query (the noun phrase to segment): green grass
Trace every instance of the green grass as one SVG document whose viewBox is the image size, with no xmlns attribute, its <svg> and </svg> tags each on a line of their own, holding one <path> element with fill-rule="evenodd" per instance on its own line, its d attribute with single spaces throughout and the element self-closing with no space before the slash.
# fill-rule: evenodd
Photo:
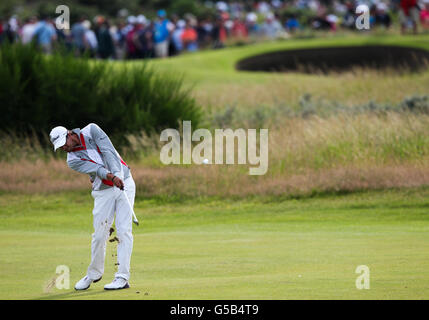
<svg viewBox="0 0 429 320">
<path fill-rule="evenodd" d="M 237 81 L 261 83 L 277 75 L 267 72 L 260 72 L 256 73 L 240 71 L 235 70 L 235 64 L 242 59 L 260 54 L 282 50 L 324 47 L 341 46 L 378 45 L 394 45 L 414 47 L 429 50 L 429 46 L 428 41 L 429 35 L 409 36 L 391 36 L 358 35 L 352 36 L 322 39 L 289 40 L 266 42 L 254 44 L 241 47 L 235 47 L 218 50 L 212 50 L 201 52 L 185 54 L 173 58 L 161 60 L 153 60 L 149 63 L 162 70 L 169 71 L 173 70 L 186 73 L 190 82 L 194 81 L 205 82 L 212 84 L 217 83 L 233 82 Z M 132 64 L 139 64 L 142 62 L 126 62 Z"/>
<path fill-rule="evenodd" d="M 115 271 L 114 261 L 115 245 L 107 242 L 106 269 L 102 282 L 92 285 L 87 292 L 74 292 L 73 286 L 85 273 L 90 257 L 90 241 L 92 229 L 92 199 L 88 193 L 68 193 L 46 196 L 24 196 L 16 194 L 1 194 L 0 199 L 0 262 L 0 299 L 425 299 L 429 298 L 429 243 L 428 188 L 358 193 L 340 196 L 327 195 L 314 198 L 271 201 L 263 198 L 241 200 L 197 199 L 166 203 L 152 199 L 141 199 L 136 202 L 136 213 L 142 225 L 134 228 L 134 248 L 132 262 L 131 289 L 115 292 L 105 292 L 102 287 L 111 280 Z M 48 294 L 42 287 L 54 276 L 57 265 L 67 265 L 71 269 L 69 290 L 52 289 Z M 370 290 L 357 290 L 355 268 L 361 264 L 370 267 Z"/>
<path fill-rule="evenodd" d="M 295 39 L 260 43 L 244 46 L 186 54 L 174 58 L 161 60 L 157 59 L 149 62 L 158 70 L 183 75 L 185 87 L 192 87 L 197 103 L 207 111 L 215 112 L 233 106 L 243 109 L 254 108 L 276 108 L 286 105 L 296 107 L 303 95 L 310 94 L 317 100 L 331 102 L 340 102 L 349 106 L 365 103 L 371 100 L 382 103 L 398 103 L 408 96 L 427 94 L 427 88 L 429 84 L 429 72 L 399 75 L 391 72 L 387 74 L 380 72 L 364 72 L 327 75 L 291 73 L 247 72 L 235 70 L 235 65 L 239 60 L 256 55 L 280 50 L 334 46 L 381 45 L 394 45 L 415 47 L 429 50 L 429 34 L 414 36 L 386 35 L 356 34 L 329 38 L 303 39 Z M 127 64 L 138 65 L 142 62 L 115 62 L 116 66 L 120 68 Z"/>
</svg>

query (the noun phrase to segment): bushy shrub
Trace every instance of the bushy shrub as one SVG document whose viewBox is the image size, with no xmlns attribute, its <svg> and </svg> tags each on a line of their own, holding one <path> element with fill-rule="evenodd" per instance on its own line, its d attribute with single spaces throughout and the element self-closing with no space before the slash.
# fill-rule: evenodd
<svg viewBox="0 0 429 320">
<path fill-rule="evenodd" d="M 82 127 L 91 122 L 99 124 L 112 138 L 116 142 L 126 142 L 125 135 L 137 134 L 143 131 L 147 133 L 165 128 L 177 128 L 181 120 L 191 120 L 194 126 L 198 126 L 201 114 L 189 92 L 183 89 L 181 77 L 160 74 L 143 63 L 126 64 L 122 62 L 114 63 L 75 58 L 69 55 L 56 54 L 49 56 L 45 56 L 33 47 L 18 45 L 3 45 L 0 50 L 0 110 L 2 117 L 0 124 L 0 131 L 11 131 L 24 134 L 35 132 L 42 138 L 55 126 L 62 125 L 68 128 Z"/>
<path fill-rule="evenodd" d="M 175 1 L 171 3 L 170 10 L 179 16 L 182 17 L 186 14 L 188 14 L 199 15 L 202 10 L 204 7 L 200 4 L 199 3 L 194 1 L 195 0 L 175 0 Z"/>
</svg>

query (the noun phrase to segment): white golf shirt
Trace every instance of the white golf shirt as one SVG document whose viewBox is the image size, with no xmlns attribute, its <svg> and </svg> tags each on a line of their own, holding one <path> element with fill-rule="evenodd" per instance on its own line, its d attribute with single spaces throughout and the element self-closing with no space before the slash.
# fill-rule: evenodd
<svg viewBox="0 0 429 320">
<path fill-rule="evenodd" d="M 127 164 L 123 161 L 121 157 L 114 147 L 111 141 L 107 135 L 97 124 L 92 123 L 81 129 L 73 129 L 72 132 L 76 133 L 80 139 L 81 145 L 68 152 L 67 159 L 67 165 L 72 169 L 78 172 L 88 174 L 92 182 L 92 190 L 97 191 L 113 187 L 113 182 L 106 179 L 109 172 L 125 181 L 130 175 L 130 169 Z"/>
</svg>

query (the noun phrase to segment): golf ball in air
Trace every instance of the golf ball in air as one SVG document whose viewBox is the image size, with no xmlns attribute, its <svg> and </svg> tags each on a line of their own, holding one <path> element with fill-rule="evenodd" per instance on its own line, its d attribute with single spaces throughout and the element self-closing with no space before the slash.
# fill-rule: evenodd
<svg viewBox="0 0 429 320">
<path fill-rule="evenodd" d="M 203 162 L 203 164 L 208 164 L 209 162 L 209 160 L 208 159 L 204 159 Z"/>
</svg>

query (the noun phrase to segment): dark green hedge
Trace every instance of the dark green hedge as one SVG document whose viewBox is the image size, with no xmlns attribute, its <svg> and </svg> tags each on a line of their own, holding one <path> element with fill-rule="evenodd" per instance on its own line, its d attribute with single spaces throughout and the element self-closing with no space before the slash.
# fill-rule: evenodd
<svg viewBox="0 0 429 320">
<path fill-rule="evenodd" d="M 97 123 L 117 142 L 124 142 L 126 134 L 137 134 L 143 131 L 149 134 L 155 130 L 159 132 L 164 128 L 177 128 L 181 120 L 191 120 L 196 127 L 201 119 L 201 113 L 188 91 L 183 89 L 181 77 L 162 75 L 142 63 L 125 64 L 121 62 L 113 63 L 75 58 L 69 55 L 56 54 L 49 56 L 44 55 L 31 46 L 13 45 L 2 45 L 0 49 L 0 112 L 2 116 L 0 123 L 0 131 L 5 132 L 9 131 L 24 135 L 35 132 L 41 137 L 46 136 L 54 126 L 62 125 L 68 128 L 82 127 L 91 122 Z"/>
</svg>

